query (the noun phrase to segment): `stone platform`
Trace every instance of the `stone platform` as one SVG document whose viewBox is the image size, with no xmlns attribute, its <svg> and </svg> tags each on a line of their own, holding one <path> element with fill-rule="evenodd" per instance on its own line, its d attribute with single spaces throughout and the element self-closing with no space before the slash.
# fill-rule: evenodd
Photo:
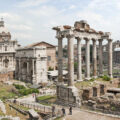
<svg viewBox="0 0 120 120">
<path fill-rule="evenodd" d="M 79 96 L 78 89 L 74 86 L 67 86 L 58 84 L 57 87 L 57 103 L 60 104 L 68 106 L 80 107 L 81 105 L 81 101 Z"/>
</svg>

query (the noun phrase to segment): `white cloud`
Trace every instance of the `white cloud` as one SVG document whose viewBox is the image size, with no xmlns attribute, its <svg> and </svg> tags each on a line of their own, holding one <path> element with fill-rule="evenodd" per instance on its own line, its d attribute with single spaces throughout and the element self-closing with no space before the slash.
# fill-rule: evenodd
<svg viewBox="0 0 120 120">
<path fill-rule="evenodd" d="M 31 31 L 33 29 L 31 27 L 26 25 L 20 24 L 16 25 L 14 24 L 15 25 L 8 24 L 7 26 L 11 29 L 23 31 L 29 31 L 27 30 Z"/>
<path fill-rule="evenodd" d="M 9 20 L 17 21 L 21 19 L 22 18 L 18 15 L 13 13 L 4 12 L 3 14 L 1 11 L 0 16 L 1 17 L 2 17 Z"/>
<path fill-rule="evenodd" d="M 29 13 L 36 16 L 40 17 L 44 16 L 45 17 L 51 17 L 63 12 L 65 11 L 61 10 L 59 11 L 56 7 L 50 6 L 43 6 L 37 9 L 36 9 L 32 10 L 34 9 L 28 10 L 28 14 Z M 43 19 L 44 19 L 44 18 L 43 17 Z"/>
<path fill-rule="evenodd" d="M 74 5 L 72 5 L 68 8 L 71 9 L 75 9 L 77 7 Z"/>
<path fill-rule="evenodd" d="M 24 1 L 19 3 L 18 6 L 21 7 L 28 7 L 37 6 L 43 3 L 45 3 L 49 0 L 26 0 Z"/>
</svg>

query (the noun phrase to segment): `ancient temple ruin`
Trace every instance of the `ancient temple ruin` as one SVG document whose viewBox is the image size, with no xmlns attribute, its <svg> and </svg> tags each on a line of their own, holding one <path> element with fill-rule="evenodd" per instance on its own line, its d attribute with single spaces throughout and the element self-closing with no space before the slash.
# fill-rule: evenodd
<svg viewBox="0 0 120 120">
<path fill-rule="evenodd" d="M 82 40 L 85 40 L 86 44 L 86 58 L 85 56 L 86 67 L 85 80 L 89 80 L 93 77 L 101 76 L 103 73 L 103 65 L 102 48 L 102 44 L 104 39 L 106 39 L 108 42 L 108 74 L 112 79 L 112 40 L 110 37 L 110 33 L 108 32 L 97 31 L 91 28 L 89 24 L 86 21 L 82 20 L 80 21 L 75 22 L 74 27 L 66 25 L 62 26 L 54 27 L 53 30 L 56 30 L 56 37 L 58 40 L 58 70 L 59 74 L 58 79 L 57 91 L 57 95 L 58 99 L 62 101 L 66 101 L 73 104 L 73 103 L 77 103 L 79 100 L 78 98 L 79 96 L 77 92 L 77 90 L 74 86 L 74 39 L 78 40 L 77 41 L 78 57 L 77 55 L 78 61 L 78 66 L 77 77 L 78 81 L 82 81 L 82 71 L 81 52 L 81 44 Z M 63 70 L 62 66 L 63 62 L 62 60 L 63 54 L 63 45 L 62 47 L 63 42 L 63 38 L 67 38 L 68 42 L 68 87 L 66 87 L 62 84 L 63 82 Z M 90 43 L 91 39 L 93 43 L 93 75 L 94 76 L 90 76 Z M 99 73 L 97 73 L 97 55 L 96 44 L 97 40 L 99 43 Z"/>
</svg>

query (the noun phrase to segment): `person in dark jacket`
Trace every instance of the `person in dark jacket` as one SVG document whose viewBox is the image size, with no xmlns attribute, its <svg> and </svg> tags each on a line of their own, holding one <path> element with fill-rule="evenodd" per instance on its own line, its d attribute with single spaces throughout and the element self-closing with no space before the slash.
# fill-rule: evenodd
<svg viewBox="0 0 120 120">
<path fill-rule="evenodd" d="M 66 115 L 65 108 L 62 108 L 62 111 L 64 117 Z"/>
<path fill-rule="evenodd" d="M 72 115 L 72 107 L 70 106 L 69 110 L 69 114 Z"/>
<path fill-rule="evenodd" d="M 54 118 L 55 114 L 55 106 L 52 106 L 52 115 Z"/>
</svg>

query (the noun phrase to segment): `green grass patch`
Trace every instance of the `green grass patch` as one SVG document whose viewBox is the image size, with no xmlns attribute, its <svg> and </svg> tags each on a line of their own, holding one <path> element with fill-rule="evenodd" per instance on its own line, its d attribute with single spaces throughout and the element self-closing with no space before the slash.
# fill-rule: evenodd
<svg viewBox="0 0 120 120">
<path fill-rule="evenodd" d="M 62 120 L 63 117 L 58 117 L 53 120 Z"/>
<path fill-rule="evenodd" d="M 25 86 L 17 84 L 12 84 L 14 85 L 16 89 L 25 89 Z"/>
<path fill-rule="evenodd" d="M 23 96 L 24 95 L 26 95 L 34 93 L 39 93 L 39 90 L 34 88 L 26 88 L 25 86 L 17 84 L 14 84 L 15 88 L 18 89 L 19 93 L 19 94 Z"/>
<path fill-rule="evenodd" d="M 16 96 L 17 96 L 17 91 L 14 86 L 10 85 L 6 85 L 2 83 L 0 83 L 0 99 L 3 100 L 13 98 Z"/>
<path fill-rule="evenodd" d="M 95 81 L 94 83 L 95 79 L 91 79 L 91 80 L 79 82 L 76 82 L 75 85 L 78 89 L 82 89 L 88 87 L 90 87 L 96 85 Z"/>
<path fill-rule="evenodd" d="M 34 93 L 39 93 L 39 90 L 37 89 L 32 88 L 26 89 L 27 88 L 23 89 L 20 89 L 19 92 L 21 95 L 26 95 Z"/>
<path fill-rule="evenodd" d="M 56 97 L 49 95 L 46 96 L 41 96 L 37 98 L 37 99 L 41 101 L 46 100 L 48 100 Z"/>
</svg>

